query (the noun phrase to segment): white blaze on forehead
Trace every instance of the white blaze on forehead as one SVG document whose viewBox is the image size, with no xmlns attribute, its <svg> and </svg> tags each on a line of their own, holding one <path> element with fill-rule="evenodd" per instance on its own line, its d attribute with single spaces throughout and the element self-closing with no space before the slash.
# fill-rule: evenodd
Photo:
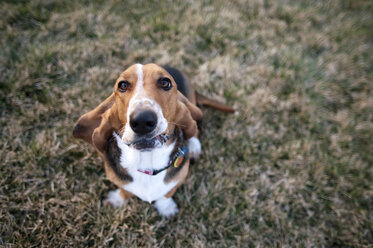
<svg viewBox="0 0 373 248">
<path fill-rule="evenodd" d="M 129 120 L 131 113 L 135 110 L 138 105 L 145 105 L 145 104 L 149 106 L 156 112 L 157 112 L 161 111 L 160 107 L 157 104 L 153 99 L 149 98 L 144 89 L 143 67 L 143 65 L 141 64 L 136 64 L 136 68 L 137 80 L 136 85 L 134 90 L 134 94 L 132 98 L 129 103 L 129 107 L 127 113 L 127 120 Z"/>
<path fill-rule="evenodd" d="M 144 88 L 143 85 L 144 84 L 143 79 L 143 65 L 141 64 L 136 64 L 136 68 L 137 80 L 133 96 L 129 103 L 129 107 L 127 113 L 127 120 L 129 120 L 130 115 L 133 110 L 134 101 L 137 99 L 140 94 L 145 94 Z"/>
<path fill-rule="evenodd" d="M 136 69 L 137 79 L 136 90 L 137 92 L 138 88 L 142 88 L 143 90 L 143 65 L 141 64 L 136 64 Z"/>
</svg>

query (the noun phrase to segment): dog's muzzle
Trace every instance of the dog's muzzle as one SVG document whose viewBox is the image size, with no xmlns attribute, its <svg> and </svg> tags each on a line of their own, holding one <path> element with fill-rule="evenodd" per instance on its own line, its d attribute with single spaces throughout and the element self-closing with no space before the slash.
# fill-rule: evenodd
<svg viewBox="0 0 373 248">
<path fill-rule="evenodd" d="M 138 150 L 144 151 L 153 149 L 154 148 L 160 147 L 168 141 L 168 135 L 164 134 L 157 135 L 157 130 L 156 130 L 158 123 L 158 119 L 157 115 L 154 111 L 146 109 L 148 110 L 137 111 L 131 114 L 129 123 L 131 128 L 135 134 L 135 138 L 129 145 Z"/>
</svg>

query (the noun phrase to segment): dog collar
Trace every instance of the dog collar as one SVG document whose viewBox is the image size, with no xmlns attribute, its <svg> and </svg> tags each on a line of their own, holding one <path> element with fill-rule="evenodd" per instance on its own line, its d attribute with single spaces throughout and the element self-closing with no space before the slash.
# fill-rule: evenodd
<svg viewBox="0 0 373 248">
<path fill-rule="evenodd" d="M 176 153 L 172 156 L 167 165 L 167 166 L 161 169 L 157 170 L 144 170 L 138 169 L 139 172 L 149 175 L 154 176 L 167 169 L 172 166 L 176 168 L 183 164 L 188 153 L 188 149 L 186 145 L 184 144 L 182 148 L 178 147 Z"/>
</svg>

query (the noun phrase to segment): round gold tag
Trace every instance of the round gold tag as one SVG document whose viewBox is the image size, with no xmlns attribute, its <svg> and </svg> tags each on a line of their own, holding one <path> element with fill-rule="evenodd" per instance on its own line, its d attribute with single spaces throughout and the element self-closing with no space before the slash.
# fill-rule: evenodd
<svg viewBox="0 0 373 248">
<path fill-rule="evenodd" d="M 180 157 L 179 157 L 175 160 L 174 165 L 175 169 L 176 168 L 181 165 L 184 159 L 184 157 L 182 156 Z"/>
</svg>

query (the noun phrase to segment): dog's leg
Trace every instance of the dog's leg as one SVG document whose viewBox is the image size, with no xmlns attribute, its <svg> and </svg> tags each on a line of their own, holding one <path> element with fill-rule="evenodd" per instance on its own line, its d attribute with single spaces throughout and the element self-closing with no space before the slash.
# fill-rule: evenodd
<svg viewBox="0 0 373 248">
<path fill-rule="evenodd" d="M 162 198 L 158 200 L 155 202 L 155 206 L 157 210 L 162 216 L 167 218 L 171 216 L 176 214 L 178 212 L 178 208 L 176 203 L 175 202 L 171 197 L 167 198 L 168 197 L 162 197 Z"/>
<path fill-rule="evenodd" d="M 126 202 L 125 200 L 134 195 L 122 189 L 118 189 L 116 190 L 109 191 L 108 196 L 104 203 L 112 205 L 114 207 L 118 207 L 122 206 Z"/>
<path fill-rule="evenodd" d="M 190 158 L 198 159 L 201 153 L 201 144 L 198 138 L 197 137 L 193 137 L 188 140 L 188 146 L 189 150 Z"/>
</svg>

